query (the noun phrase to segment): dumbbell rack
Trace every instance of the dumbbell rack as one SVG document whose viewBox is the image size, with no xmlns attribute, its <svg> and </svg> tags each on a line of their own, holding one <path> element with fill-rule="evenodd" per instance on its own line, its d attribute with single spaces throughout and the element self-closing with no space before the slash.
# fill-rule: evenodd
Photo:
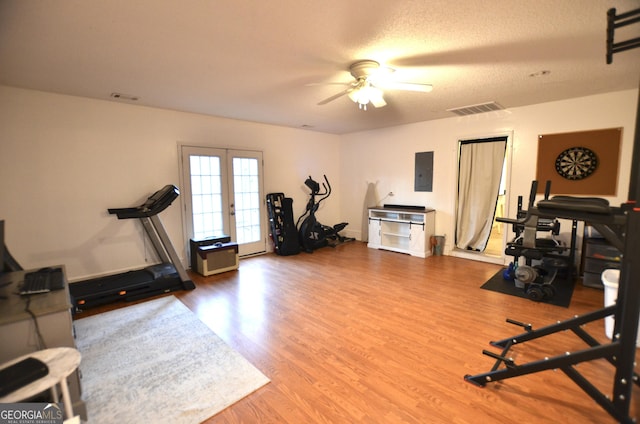
<svg viewBox="0 0 640 424">
<path fill-rule="evenodd" d="M 552 219 L 538 217 L 534 225 L 524 225 L 529 212 L 522 208 L 522 196 L 518 196 L 518 207 L 516 219 L 500 217 L 495 219 L 499 222 L 511 224 L 516 237 L 513 241 L 507 244 L 505 254 L 513 257 L 513 263 L 516 268 L 514 277 L 516 286 L 522 287 L 530 300 L 539 301 L 553 298 L 556 291 L 556 279 L 561 281 L 560 284 L 574 284 L 575 270 L 575 255 L 578 221 L 573 218 L 570 244 L 569 248 L 559 244 L 553 239 L 537 239 L 537 232 L 549 232 L 553 235 L 558 235 L 560 230 L 560 223 L 556 217 Z M 538 187 L 538 181 L 533 181 L 531 185 L 528 208 L 533 208 Z M 551 181 L 546 181 L 544 200 L 548 199 L 551 187 Z M 533 260 L 541 261 L 542 267 L 531 267 Z M 521 256 L 525 259 L 525 265 L 519 264 Z M 552 276 L 545 280 L 544 276 L 549 274 Z"/>
<path fill-rule="evenodd" d="M 515 219 L 500 217 L 495 220 L 499 222 L 512 224 L 512 229 L 515 234 L 514 242 L 508 243 L 504 254 L 514 257 L 515 264 L 522 255 L 526 260 L 526 264 L 531 265 L 533 259 L 541 260 L 545 258 L 557 259 L 568 266 L 567 279 L 575 276 L 575 256 L 578 221 L 573 218 L 570 242 L 568 247 L 558 245 L 551 240 L 537 238 L 537 232 L 548 232 L 555 236 L 560 233 L 560 222 L 556 219 L 539 219 L 534 229 L 530 229 L 523 224 L 523 220 L 527 215 L 527 211 L 522 209 L 522 196 L 518 196 L 518 211 Z M 530 208 L 534 206 L 535 198 L 537 192 L 538 182 L 533 180 L 531 188 L 528 206 Z M 544 198 L 548 199 L 552 182 L 546 181 Z M 550 241 L 554 243 L 538 244 L 543 242 Z"/>
</svg>

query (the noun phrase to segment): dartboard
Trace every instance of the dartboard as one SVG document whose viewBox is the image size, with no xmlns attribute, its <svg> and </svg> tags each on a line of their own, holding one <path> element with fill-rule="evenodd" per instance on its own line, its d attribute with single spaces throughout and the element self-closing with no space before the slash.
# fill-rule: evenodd
<svg viewBox="0 0 640 424">
<path fill-rule="evenodd" d="M 555 168 L 557 173 L 564 178 L 570 180 L 581 180 L 591 175 L 596 170 L 598 163 L 598 159 L 595 153 L 590 149 L 583 147 L 572 147 L 559 154 L 555 162 Z"/>
</svg>

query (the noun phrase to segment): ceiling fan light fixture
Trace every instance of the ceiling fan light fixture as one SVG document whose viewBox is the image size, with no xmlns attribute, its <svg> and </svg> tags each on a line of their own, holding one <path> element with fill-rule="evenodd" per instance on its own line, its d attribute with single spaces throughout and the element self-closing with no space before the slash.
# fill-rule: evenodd
<svg viewBox="0 0 640 424">
<path fill-rule="evenodd" d="M 364 86 L 357 87 L 348 93 L 348 96 L 353 102 L 358 103 L 359 108 L 365 110 L 367 109 L 367 105 L 370 103 L 374 105 L 374 107 L 380 107 L 386 105 L 386 103 L 383 98 L 383 91 L 368 84 L 362 85 Z"/>
<path fill-rule="evenodd" d="M 370 86 L 368 90 L 369 101 L 373 104 L 374 107 L 381 107 L 386 105 L 386 103 L 383 98 L 383 91 L 375 87 Z"/>
<path fill-rule="evenodd" d="M 348 92 L 348 96 L 354 103 L 358 103 L 359 94 L 360 88 L 356 88 Z"/>
<path fill-rule="evenodd" d="M 362 60 L 352 64 L 349 69 L 351 74 L 356 80 L 350 83 L 341 83 L 349 86 L 348 88 L 319 102 L 318 105 L 324 105 L 336 99 L 346 95 L 354 102 L 357 103 L 360 109 L 366 110 L 369 103 L 373 104 L 375 108 L 386 106 L 386 103 L 383 97 L 383 90 L 392 89 L 407 91 L 430 92 L 433 87 L 429 84 L 396 81 L 386 78 L 395 71 L 393 68 L 383 67 L 377 62 L 372 60 Z"/>
<path fill-rule="evenodd" d="M 362 87 L 364 88 L 359 89 L 357 95 L 357 99 L 358 107 L 366 111 L 367 110 L 367 106 L 370 100 L 369 91 L 366 87 Z"/>
</svg>

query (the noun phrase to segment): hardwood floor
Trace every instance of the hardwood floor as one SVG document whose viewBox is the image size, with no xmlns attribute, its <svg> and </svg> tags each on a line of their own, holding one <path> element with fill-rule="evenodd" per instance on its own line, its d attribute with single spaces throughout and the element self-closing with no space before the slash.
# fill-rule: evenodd
<svg viewBox="0 0 640 424">
<path fill-rule="evenodd" d="M 616 422 L 562 372 L 549 371 L 505 380 L 479 388 L 463 380 L 464 375 L 489 371 L 495 361 L 481 353 L 483 349 L 497 351 L 487 343 L 521 333 L 522 329 L 504 322 L 506 317 L 533 324 L 536 328 L 602 307 L 604 292 L 577 284 L 569 309 L 479 289 L 481 285 L 501 268 L 495 265 L 446 256 L 422 258 L 366 248 L 364 243 L 356 242 L 284 258 L 271 254 L 241 260 L 240 269 L 206 278 L 193 275 L 197 289 L 174 293 L 215 332 L 272 380 L 269 384 L 210 419 L 206 423 L 590 423 L 606 424 Z M 539 359 L 587 346 L 572 333 L 567 332 L 517 346 L 511 352 L 516 363 Z M 579 365 L 577 369 L 606 394 L 611 394 L 613 367 L 604 361 Z M 584 329 L 605 343 L 603 321 L 587 324 Z M 640 389 L 634 386 L 634 416 L 639 414 Z M 122 304 L 88 310 L 83 316 L 126 305 Z"/>
</svg>

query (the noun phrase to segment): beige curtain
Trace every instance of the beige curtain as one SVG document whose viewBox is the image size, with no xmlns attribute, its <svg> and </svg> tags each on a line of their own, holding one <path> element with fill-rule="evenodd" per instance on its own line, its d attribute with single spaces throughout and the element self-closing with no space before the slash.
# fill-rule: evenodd
<svg viewBox="0 0 640 424">
<path fill-rule="evenodd" d="M 456 248 L 467 250 L 484 251 L 490 235 L 498 197 L 507 141 L 506 137 L 461 142 L 460 147 L 456 236 Z"/>
</svg>

